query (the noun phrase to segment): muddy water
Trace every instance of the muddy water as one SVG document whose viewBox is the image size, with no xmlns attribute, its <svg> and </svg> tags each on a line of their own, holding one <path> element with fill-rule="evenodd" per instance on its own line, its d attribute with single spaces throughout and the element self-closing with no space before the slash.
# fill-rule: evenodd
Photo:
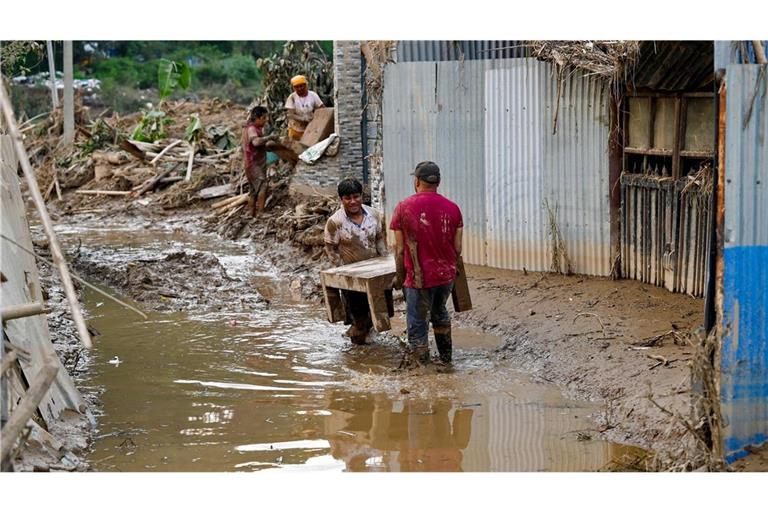
<svg viewBox="0 0 768 512">
<path fill-rule="evenodd" d="M 456 329 L 455 373 L 439 375 L 431 369 L 408 374 L 392 373 L 399 359 L 396 341 L 386 337 L 367 347 L 353 347 L 341 335 L 344 328 L 326 323 L 321 306 L 292 301 L 287 284 L 256 256 L 259 248 L 225 242 L 170 225 L 140 229 L 90 225 L 84 222 L 58 228 L 65 245 L 71 246 L 79 241 L 90 247 L 109 247 L 113 258 L 127 258 L 179 249 L 213 251 L 232 274 L 271 298 L 271 307 L 252 312 L 204 311 L 152 313 L 147 321 L 90 292 L 85 297 L 92 324 L 101 334 L 97 339 L 88 385 L 102 389 L 103 410 L 90 461 L 99 471 L 316 471 L 588 471 L 602 469 L 631 450 L 598 440 L 588 416 L 597 410 L 593 405 L 565 400 L 556 388 L 534 383 L 497 360 L 491 353 L 501 340 L 486 334 Z M 403 322 L 395 322 L 395 334 L 402 330 Z"/>
</svg>

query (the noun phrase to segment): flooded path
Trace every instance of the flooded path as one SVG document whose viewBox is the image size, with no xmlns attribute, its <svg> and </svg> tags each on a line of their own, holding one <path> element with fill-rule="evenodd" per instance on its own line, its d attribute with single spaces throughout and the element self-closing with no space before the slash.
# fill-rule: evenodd
<svg viewBox="0 0 768 512">
<path fill-rule="evenodd" d="M 400 358 L 397 343 L 392 336 L 381 336 L 372 346 L 354 347 L 342 336 L 343 326 L 328 324 L 321 306 L 294 301 L 287 283 L 257 256 L 258 249 L 167 225 L 143 228 L 98 225 L 81 222 L 57 227 L 65 248 L 79 244 L 119 261 L 177 250 L 209 252 L 217 256 L 229 275 L 243 280 L 248 290 L 254 290 L 271 300 L 268 307 L 245 309 L 239 307 L 150 313 L 148 321 L 91 292 L 84 293 L 91 325 L 98 330 L 87 385 L 100 388 L 103 408 L 90 461 L 96 471 L 314 471 L 590 471 L 603 469 L 632 449 L 598 440 L 588 416 L 596 410 L 595 405 L 565 400 L 557 388 L 532 382 L 492 354 L 500 340 L 487 334 L 458 329 L 455 333 L 456 372 L 438 375 L 431 369 L 412 374 L 392 373 Z M 402 322 L 395 322 L 395 335 L 402 332 Z"/>
</svg>

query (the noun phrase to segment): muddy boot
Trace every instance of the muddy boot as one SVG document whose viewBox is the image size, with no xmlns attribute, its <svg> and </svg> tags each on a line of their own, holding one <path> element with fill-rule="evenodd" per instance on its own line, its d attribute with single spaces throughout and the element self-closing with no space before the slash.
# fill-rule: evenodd
<svg viewBox="0 0 768 512">
<path fill-rule="evenodd" d="M 451 364 L 452 360 L 452 340 L 450 327 L 446 327 L 447 332 L 443 332 L 441 333 L 435 332 L 435 340 L 439 355 L 440 362 L 447 364 Z"/>
<path fill-rule="evenodd" d="M 415 369 L 419 368 L 429 363 L 429 346 L 417 347 L 416 348 L 408 347 L 404 352 L 399 366 L 394 370 L 399 371 Z"/>
</svg>

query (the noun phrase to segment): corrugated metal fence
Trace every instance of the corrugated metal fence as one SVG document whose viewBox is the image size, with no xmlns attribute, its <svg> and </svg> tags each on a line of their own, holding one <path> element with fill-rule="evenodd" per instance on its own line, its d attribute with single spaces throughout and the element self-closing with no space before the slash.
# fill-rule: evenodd
<svg viewBox="0 0 768 512">
<path fill-rule="evenodd" d="M 765 68 L 758 65 L 728 65 L 726 69 L 727 99 L 726 157 L 724 273 L 723 284 L 724 290 L 723 319 L 725 332 L 721 354 L 721 406 L 725 418 L 724 445 L 727 458 L 731 460 L 746 454 L 745 447 L 768 441 L 768 146 L 765 141 L 768 130 L 767 79 Z"/>
<path fill-rule="evenodd" d="M 610 236 L 608 170 L 608 91 L 603 80 L 574 72 L 565 79 L 558 105 L 557 82 L 552 65 L 528 58 L 462 61 L 398 63 L 387 68 L 384 91 L 384 150 L 385 208 L 389 216 L 397 202 L 411 194 L 413 183 L 408 174 L 420 160 L 434 160 L 444 172 L 441 192 L 461 206 L 465 221 L 465 262 L 507 269 L 550 270 L 551 252 L 548 211 L 553 212 L 575 272 L 594 275 L 610 274 Z M 554 111 L 558 111 L 557 131 L 553 134 Z"/>
</svg>

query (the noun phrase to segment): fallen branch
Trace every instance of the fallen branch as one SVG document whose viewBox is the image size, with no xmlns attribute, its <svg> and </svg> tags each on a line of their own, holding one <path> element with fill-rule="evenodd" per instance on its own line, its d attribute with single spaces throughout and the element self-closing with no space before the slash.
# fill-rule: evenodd
<svg viewBox="0 0 768 512">
<path fill-rule="evenodd" d="M 78 190 L 74 192 L 77 194 L 92 195 L 110 195 L 119 196 L 130 195 L 132 191 L 125 191 L 103 190 Z"/>
<path fill-rule="evenodd" d="M 139 197 L 145 193 L 154 190 L 162 179 L 166 177 L 173 172 L 178 168 L 178 163 L 170 168 L 160 173 L 155 177 L 149 180 L 142 185 L 138 190 L 133 193 L 134 197 Z"/>
<path fill-rule="evenodd" d="M 247 197 L 249 193 L 244 193 L 236 196 L 221 200 L 211 204 L 212 209 L 217 209 L 223 207 L 232 203 L 243 197 Z"/>
<path fill-rule="evenodd" d="M 151 163 L 149 164 L 153 165 L 165 154 L 171 149 L 176 146 L 183 142 L 182 140 L 177 140 L 167 146 L 149 162 Z"/>
<path fill-rule="evenodd" d="M 608 338 L 604 323 L 603 322 L 597 314 L 585 312 L 581 312 L 583 313 L 578 313 L 574 318 L 572 322 L 573 323 L 575 323 L 576 319 L 577 319 L 582 316 L 591 316 L 596 318 L 600 324 L 602 329 L 603 335 L 606 338 Z"/>
</svg>

